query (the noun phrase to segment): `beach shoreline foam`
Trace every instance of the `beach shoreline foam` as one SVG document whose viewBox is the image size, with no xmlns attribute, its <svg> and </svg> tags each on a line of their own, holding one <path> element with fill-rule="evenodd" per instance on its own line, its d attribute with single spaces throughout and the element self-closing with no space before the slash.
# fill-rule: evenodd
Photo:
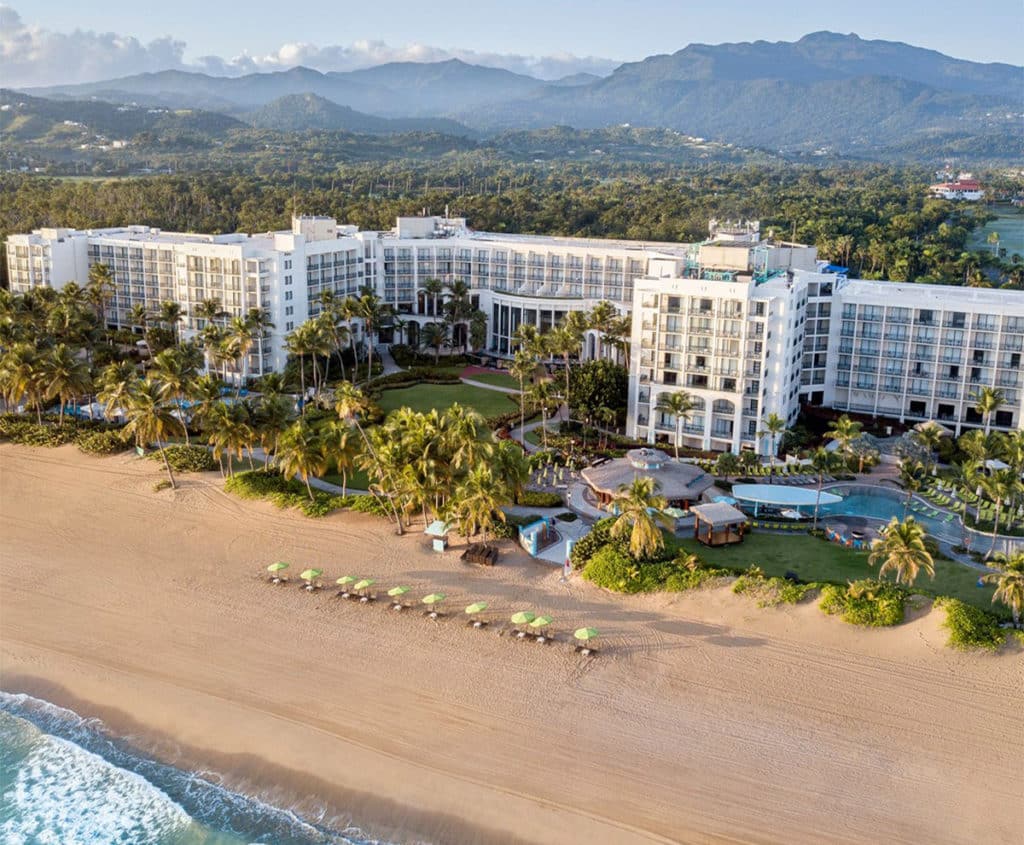
<svg viewBox="0 0 1024 845">
<path fill-rule="evenodd" d="M 155 759 L 225 775 L 224 787 L 306 813 L 338 813 L 375 837 L 401 842 L 873 842 L 883 830 L 889 842 L 1009 842 L 1020 819 L 1012 801 L 1021 773 L 1021 744 L 1012 741 L 1022 687 L 1019 654 L 963 655 L 945 649 L 936 613 L 922 614 L 893 631 L 862 631 L 827 618 L 811 605 L 764 611 L 725 590 L 667 596 L 613 597 L 575 579 L 566 588 L 555 573 L 512 551 L 490 572 L 465 568 L 454 553 L 435 556 L 417 530 L 398 538 L 382 520 L 346 513 L 318 521 L 225 495 L 215 477 L 184 477 L 181 491 L 151 491 L 160 467 L 128 457 L 90 458 L 69 447 L 45 451 L 0 444 L 0 687 L 9 692 L 25 692 L 95 718 Z M 473 631 L 455 617 L 433 623 L 414 611 L 404 614 L 267 583 L 261 568 L 277 558 L 323 567 L 331 578 L 347 573 L 449 594 L 453 609 L 478 598 L 502 612 L 528 608 L 551 613 L 563 638 L 550 647 L 510 640 L 497 616 L 489 631 Z M 590 662 L 574 654 L 564 632 L 591 623 L 608 636 L 602 657 Z"/>
</svg>

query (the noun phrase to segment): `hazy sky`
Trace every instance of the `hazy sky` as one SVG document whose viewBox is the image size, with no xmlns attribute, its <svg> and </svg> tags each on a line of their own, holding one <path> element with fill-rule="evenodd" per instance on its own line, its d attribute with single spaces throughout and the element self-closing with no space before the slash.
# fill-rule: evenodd
<svg viewBox="0 0 1024 845">
<path fill-rule="evenodd" d="M 324 70 L 343 70 L 397 59 L 436 60 L 452 56 L 550 77 L 581 70 L 608 72 L 616 63 L 677 50 L 693 42 L 794 40 L 807 33 L 823 29 L 915 44 L 966 59 L 1024 64 L 1024 3 L 1020 0 L 971 0 L 954 13 L 942 10 L 955 4 L 932 0 L 781 0 L 763 5 L 682 0 L 481 0 L 432 3 L 421 0 L 388 0 L 384 3 L 283 3 L 278 0 L 250 0 L 244 3 L 192 0 L 156 3 L 134 0 L 15 2 L 0 6 L 0 86 L 82 81 L 168 67 L 196 67 L 227 74 L 305 64 Z"/>
</svg>

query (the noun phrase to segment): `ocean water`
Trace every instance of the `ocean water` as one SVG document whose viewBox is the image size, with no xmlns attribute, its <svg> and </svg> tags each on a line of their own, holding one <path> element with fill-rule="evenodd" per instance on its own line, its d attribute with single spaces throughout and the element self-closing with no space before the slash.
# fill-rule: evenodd
<svg viewBox="0 0 1024 845">
<path fill-rule="evenodd" d="M 131 750 L 127 744 L 110 735 L 100 723 L 31 696 L 0 692 L 0 843 L 7 845 L 250 845 L 377 845 L 354 829 L 333 830 L 322 820 L 302 819 L 293 812 L 222 788 L 212 774 L 189 772 L 157 762 Z"/>
</svg>

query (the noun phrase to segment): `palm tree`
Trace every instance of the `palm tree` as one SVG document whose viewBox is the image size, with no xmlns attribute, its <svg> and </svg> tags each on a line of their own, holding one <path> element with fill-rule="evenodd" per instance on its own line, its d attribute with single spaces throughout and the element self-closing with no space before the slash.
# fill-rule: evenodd
<svg viewBox="0 0 1024 845">
<path fill-rule="evenodd" d="M 1003 505 L 1012 500 L 1021 490 L 1021 484 L 1018 474 L 1011 468 L 992 471 L 988 474 L 980 474 L 978 480 L 980 486 L 985 495 L 995 504 L 992 537 L 992 543 L 985 556 L 986 560 L 990 558 L 994 551 L 997 538 L 1001 513 Z"/>
<path fill-rule="evenodd" d="M 836 420 L 829 422 L 828 426 L 830 430 L 824 434 L 824 438 L 838 441 L 840 450 L 844 455 L 850 456 L 852 443 L 860 437 L 862 432 L 862 423 L 852 420 L 848 415 L 844 414 Z"/>
<path fill-rule="evenodd" d="M 627 313 L 612 321 L 604 332 L 604 336 L 609 344 L 619 352 L 622 356 L 623 365 L 628 369 L 630 364 L 632 321 L 631 315 Z"/>
<path fill-rule="evenodd" d="M 342 476 L 342 496 L 347 495 L 347 477 L 355 470 L 360 451 L 351 427 L 348 423 L 340 420 L 328 420 L 320 429 L 321 443 L 328 465 L 333 463 Z"/>
<path fill-rule="evenodd" d="M 607 334 L 614 325 L 619 316 L 618 309 L 608 301 L 599 301 L 588 314 L 588 328 L 598 332 L 601 357 L 604 357 L 604 348 L 608 342 Z"/>
<path fill-rule="evenodd" d="M 544 449 L 548 448 L 547 420 L 550 412 L 558 409 L 558 396 L 550 379 L 545 378 L 540 380 L 529 389 L 528 397 L 532 404 L 541 411 L 542 419 L 542 433 Z"/>
<path fill-rule="evenodd" d="M 256 407 L 253 424 L 265 456 L 264 470 L 269 469 L 271 455 L 276 453 L 278 443 L 280 436 L 289 426 L 293 410 L 293 401 L 288 397 L 277 394 L 268 394 L 264 390 Z"/>
<path fill-rule="evenodd" d="M 778 448 L 779 439 L 787 430 L 786 425 L 786 421 L 777 414 L 773 412 L 766 418 L 764 429 L 760 432 L 760 436 L 770 438 L 771 445 L 769 457 L 770 457 L 770 472 L 769 481 L 773 484 L 774 474 L 774 469 Z"/>
<path fill-rule="evenodd" d="M 973 398 L 976 401 L 975 408 L 982 416 L 984 421 L 984 434 L 987 436 L 990 432 L 991 421 L 992 415 L 1005 403 L 1005 394 L 1001 391 L 987 386 L 979 389 Z"/>
<path fill-rule="evenodd" d="M 927 460 L 930 465 L 934 464 L 934 455 L 940 444 L 945 434 L 942 427 L 934 421 L 929 421 L 915 428 L 911 438 L 923 449 L 927 457 Z"/>
<path fill-rule="evenodd" d="M 88 393 L 93 386 L 87 362 L 81 359 L 66 344 L 60 343 L 39 359 L 39 376 L 43 384 L 44 396 L 47 401 L 57 398 L 60 402 L 59 421 L 63 425 L 65 404 L 71 402 Z"/>
<path fill-rule="evenodd" d="M 216 405 L 223 401 L 222 383 L 214 376 L 210 374 L 205 374 L 192 381 L 189 392 L 191 419 L 193 426 L 204 431 Z"/>
<path fill-rule="evenodd" d="M 520 423 L 521 436 L 525 437 L 524 427 L 525 423 L 526 381 L 531 379 L 536 368 L 536 362 L 533 356 L 524 349 L 520 348 L 515 351 L 509 371 L 513 377 L 517 378 L 519 383 Z"/>
<path fill-rule="evenodd" d="M 144 303 L 137 303 L 129 309 L 126 316 L 131 326 L 139 328 L 145 333 L 151 316 L 147 308 Z"/>
<path fill-rule="evenodd" d="M 438 306 L 438 298 L 443 292 L 444 287 L 442 281 L 436 278 L 425 278 L 421 285 L 421 290 L 432 298 L 432 306 L 431 315 L 435 320 L 441 315 Z"/>
<path fill-rule="evenodd" d="M 673 393 L 660 393 L 656 403 L 656 410 L 673 416 L 675 457 L 679 461 L 679 448 L 682 435 L 682 424 L 690 419 L 695 404 L 693 399 L 687 391 L 677 391 Z"/>
<path fill-rule="evenodd" d="M 155 356 L 149 375 L 159 386 L 162 398 L 175 401 L 178 412 L 184 420 L 184 401 L 198 373 L 198 369 L 185 349 L 181 347 L 165 349 Z M 186 444 L 191 444 L 187 425 L 184 425 Z"/>
<path fill-rule="evenodd" d="M 386 307 L 370 287 L 363 287 L 361 295 L 352 305 L 352 309 L 354 316 L 362 320 L 366 331 L 366 340 L 368 356 L 367 361 L 367 382 L 372 378 L 372 363 L 374 344 L 374 334 L 380 321 L 387 311 Z"/>
<path fill-rule="evenodd" d="M 303 401 L 302 412 L 305 412 L 306 391 L 304 359 L 306 355 L 310 353 L 311 336 L 309 330 L 304 330 L 305 322 L 285 337 L 285 345 L 288 353 L 298 358 L 301 396 Z"/>
<path fill-rule="evenodd" d="M 110 364 L 101 371 L 99 381 L 99 391 L 96 399 L 104 405 L 104 416 L 110 418 L 113 408 L 123 408 L 127 403 L 129 395 L 139 377 L 137 366 L 129 361 L 124 361 Z"/>
<path fill-rule="evenodd" d="M 240 395 L 241 387 L 246 383 L 248 375 L 248 363 L 249 353 L 256 339 L 253 326 L 247 318 L 237 316 L 232 318 L 227 328 L 226 344 L 234 358 L 238 363 L 239 380 L 236 384 L 236 398 Z"/>
<path fill-rule="evenodd" d="M 446 344 L 448 337 L 447 327 L 444 323 L 438 322 L 431 322 L 424 325 L 421 335 L 425 345 L 434 349 L 435 353 L 435 364 L 439 363 L 439 356 L 441 347 Z"/>
<path fill-rule="evenodd" d="M 901 522 L 894 516 L 889 524 L 881 530 L 881 537 L 874 541 L 868 561 L 870 565 L 880 564 L 879 579 L 891 570 L 895 573 L 897 583 L 903 583 L 910 587 L 922 569 L 934 579 L 934 565 L 932 557 L 925 545 L 925 530 L 911 517 Z"/>
<path fill-rule="evenodd" d="M 742 449 L 738 457 L 744 472 L 748 474 L 758 465 L 759 461 L 757 453 L 750 449 Z"/>
<path fill-rule="evenodd" d="M 276 456 L 277 465 L 285 478 L 301 477 L 306 486 L 310 501 L 316 501 L 309 481 L 310 475 L 317 476 L 325 472 L 326 462 L 318 433 L 304 420 L 300 419 L 291 425 L 279 438 Z"/>
<path fill-rule="evenodd" d="M 650 477 L 637 477 L 629 484 L 622 484 L 614 501 L 620 514 L 613 524 L 610 532 L 612 537 L 618 539 L 629 533 L 629 549 L 632 556 L 638 560 L 651 555 L 664 547 L 664 537 L 649 510 L 662 511 L 668 506 L 666 500 L 655 492 L 660 488 L 656 481 Z"/>
<path fill-rule="evenodd" d="M 0 360 L 0 389 L 8 406 L 16 405 L 24 398 L 36 408 L 37 422 L 42 423 L 41 408 L 45 393 L 40 375 L 39 356 L 31 343 L 19 342 L 8 349 Z"/>
<path fill-rule="evenodd" d="M 546 344 L 551 353 L 557 355 L 562 354 L 565 368 L 565 402 L 567 407 L 571 407 L 570 372 L 571 356 L 579 353 L 584 333 L 587 327 L 587 319 L 584 313 L 579 311 L 570 311 L 560 325 L 552 331 L 547 339 Z"/>
<path fill-rule="evenodd" d="M 487 464 L 478 464 L 471 469 L 456 489 L 450 501 L 449 513 L 458 520 L 463 532 L 468 538 L 480 534 L 486 546 L 489 531 L 493 532 L 498 521 L 505 522 L 505 516 L 500 507 L 512 501 L 507 488 L 495 475 Z"/>
<path fill-rule="evenodd" d="M 900 479 L 903 489 L 907 494 L 904 506 L 904 517 L 906 518 L 914 495 L 924 487 L 926 475 L 926 467 L 919 461 L 904 459 L 900 465 Z"/>
<path fill-rule="evenodd" d="M 216 298 L 211 298 L 203 300 L 196 305 L 194 311 L 194 317 L 216 324 L 216 321 L 223 318 L 227 315 L 222 306 L 220 299 Z"/>
<path fill-rule="evenodd" d="M 178 326 L 184 315 L 183 309 L 179 303 L 172 301 L 163 301 L 160 305 L 157 319 L 171 331 L 176 346 L 180 340 Z"/>
<path fill-rule="evenodd" d="M 460 345 L 465 352 L 465 345 L 468 340 L 468 333 L 465 329 L 466 322 L 472 315 L 474 310 L 472 306 L 469 294 L 470 290 L 468 285 L 461 279 L 455 279 L 447 284 L 449 295 L 444 307 L 446 321 L 451 324 L 453 340 L 461 340 Z M 456 332 L 457 327 L 464 330 L 460 332 Z"/>
<path fill-rule="evenodd" d="M 127 422 L 123 432 L 129 436 L 134 436 L 138 447 L 143 448 L 155 442 L 163 460 L 172 489 L 177 487 L 164 447 L 163 442 L 183 429 L 182 423 L 172 411 L 162 396 L 159 385 L 150 379 L 136 382 L 128 395 L 125 410 Z"/>
<path fill-rule="evenodd" d="M 101 326 L 106 324 L 106 307 L 109 300 L 113 298 L 116 292 L 116 288 L 113 275 L 109 266 L 103 263 L 95 263 L 89 270 L 86 288 L 86 298 L 94 307 L 97 320 Z"/>
<path fill-rule="evenodd" d="M 1011 555 L 997 554 L 995 558 L 996 567 L 1001 571 L 984 576 L 984 580 L 989 583 L 995 583 L 997 588 L 991 601 L 1000 601 L 1011 609 L 1014 627 L 1021 627 L 1021 613 L 1024 606 L 1024 551 L 1018 550 Z"/>
<path fill-rule="evenodd" d="M 841 462 L 840 456 L 823 448 L 818 448 L 811 454 L 811 465 L 817 475 L 817 489 L 812 530 L 816 530 L 819 516 L 821 494 L 825 475 L 837 471 Z"/>
<path fill-rule="evenodd" d="M 223 476 L 224 472 L 223 455 L 227 455 L 227 473 L 229 477 L 233 475 L 233 458 L 241 459 L 246 449 L 249 449 L 250 467 L 252 467 L 252 446 L 256 438 L 255 432 L 250 424 L 249 415 L 244 404 L 239 402 L 228 403 L 221 401 L 214 406 L 206 421 L 205 428 L 208 434 L 208 442 L 213 448 L 213 455 L 217 458 Z"/>
</svg>

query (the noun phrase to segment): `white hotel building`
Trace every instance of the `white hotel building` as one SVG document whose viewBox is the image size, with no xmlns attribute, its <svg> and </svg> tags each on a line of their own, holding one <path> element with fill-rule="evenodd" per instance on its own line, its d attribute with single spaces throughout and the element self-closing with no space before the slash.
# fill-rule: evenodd
<svg viewBox="0 0 1024 845">
<path fill-rule="evenodd" d="M 682 431 L 687 444 L 710 449 L 768 448 L 757 435 L 772 412 L 792 423 L 802 400 L 840 409 L 910 420 L 937 418 L 955 427 L 978 424 L 970 394 L 987 384 L 1005 392 L 1007 401 L 992 423 L 1002 430 L 1021 426 L 1024 386 L 1018 386 L 1024 327 L 1024 293 L 851 280 L 817 262 L 815 248 L 761 238 L 758 224 L 720 225 L 712 221 L 707 241 L 688 244 L 549 237 L 475 232 L 460 218 L 400 218 L 391 232 L 361 231 L 326 217 L 295 217 L 291 231 L 256 234 L 203 235 L 163 232 L 142 225 L 96 230 L 44 229 L 7 238 L 7 263 L 12 291 L 86 281 L 91 264 L 104 263 L 112 269 L 117 289 L 107 316 L 111 324 L 128 325 L 128 310 L 140 303 L 155 312 L 166 299 L 180 303 L 187 317 L 182 330 L 186 338 L 204 328 L 194 309 L 204 299 L 217 298 L 232 317 L 262 307 L 276 326 L 248 363 L 253 376 L 284 367 L 284 336 L 319 309 L 319 294 L 327 289 L 343 297 L 368 284 L 408 322 L 411 339 L 420 324 L 433 320 L 432 299 L 421 290 L 426 278 L 467 281 L 475 304 L 488 316 L 488 350 L 508 355 L 515 329 L 525 321 L 545 332 L 572 310 L 587 310 L 603 300 L 633 314 L 628 433 L 654 442 L 673 439 L 674 422 L 655 410 L 659 392 L 687 389 L 699 406 Z M 583 357 L 594 357 L 600 347 L 593 332 L 584 340 Z"/>
</svg>

